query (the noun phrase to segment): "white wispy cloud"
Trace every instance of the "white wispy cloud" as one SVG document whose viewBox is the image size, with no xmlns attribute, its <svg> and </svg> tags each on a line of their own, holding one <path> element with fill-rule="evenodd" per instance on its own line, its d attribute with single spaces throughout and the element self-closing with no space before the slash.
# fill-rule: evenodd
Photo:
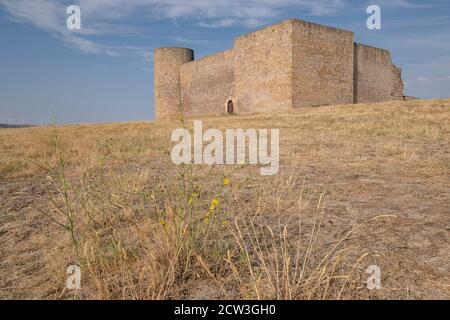
<svg viewBox="0 0 450 320">
<path fill-rule="evenodd" d="M 39 27 L 47 30 L 63 27 L 64 9 L 70 4 L 78 4 L 82 9 L 83 17 L 90 21 L 102 22 L 125 19 L 137 14 L 154 20 L 167 19 L 190 19 L 196 21 L 198 25 L 225 27 L 236 24 L 247 25 L 253 25 L 257 22 L 260 23 L 265 20 L 279 17 L 291 8 L 299 9 L 310 15 L 323 15 L 332 14 L 344 6 L 344 0 L 215 0 L 83 0 L 0 0 L 0 2 L 12 16 L 32 23 Z"/>
<path fill-rule="evenodd" d="M 170 20 L 176 23 L 182 21 L 190 24 L 208 28 L 222 28 L 239 25 L 251 28 L 257 27 L 280 17 L 292 8 L 304 10 L 305 14 L 314 15 L 323 15 L 332 14 L 344 6 L 343 0 L 211 0 L 69 0 L 0 0 L 0 4 L 9 15 L 9 18 L 17 22 L 28 23 L 48 32 L 68 46 L 81 52 L 91 54 L 102 54 L 113 57 L 127 54 L 129 50 L 123 52 L 123 48 L 100 43 L 98 36 L 109 35 L 133 34 L 140 32 L 127 24 L 128 19 L 137 17 L 153 21 Z M 66 7 L 74 4 L 79 5 L 82 11 L 82 29 L 78 31 L 69 31 L 66 26 Z M 200 40 L 177 37 L 176 41 L 182 43 L 195 43 Z M 142 55 L 142 50 L 138 49 L 136 55 Z"/>
<path fill-rule="evenodd" d="M 198 25 L 202 27 L 209 28 L 220 28 L 229 27 L 234 25 L 238 23 L 238 20 L 233 18 L 224 18 L 226 19 L 221 19 L 211 22 L 199 22 Z"/>
<path fill-rule="evenodd" d="M 106 1 L 96 0 L 84 2 L 85 1 L 77 1 L 81 5 L 85 4 L 86 8 L 90 8 L 92 10 L 85 10 L 82 7 L 82 30 L 68 30 L 66 23 L 67 16 L 66 11 L 67 6 L 74 2 L 47 0 L 0 0 L 0 4 L 9 15 L 10 20 L 20 23 L 27 23 L 48 32 L 68 47 L 85 54 L 100 54 L 112 57 L 124 56 L 142 58 L 144 63 L 151 60 L 148 56 L 152 49 L 143 47 L 110 45 L 99 42 L 98 36 L 109 35 L 113 35 L 135 34 L 138 30 L 125 24 L 114 24 L 114 21 L 108 21 L 114 17 L 119 18 L 119 13 L 113 15 L 110 13 L 115 11 L 110 8 L 115 8 L 121 4 L 125 5 L 125 1 Z M 111 9 L 105 14 L 102 4 Z M 97 12 L 101 13 L 98 20 L 93 19 Z M 94 16 L 90 19 L 84 19 L 86 14 L 89 18 L 89 14 Z M 120 10 L 120 14 L 124 14 L 124 10 Z M 85 22 L 90 20 L 90 24 Z M 96 35 L 96 39 L 91 37 Z"/>
<path fill-rule="evenodd" d="M 120 48 L 100 43 L 98 36 L 107 35 L 137 34 L 143 30 L 135 30 L 128 21 L 135 18 L 153 21 L 170 20 L 178 24 L 182 23 L 209 28 L 224 28 L 234 26 L 242 26 L 250 28 L 255 28 L 286 16 L 290 11 L 302 12 L 306 15 L 317 16 L 331 15 L 348 7 L 349 3 L 345 0 L 43 0 L 0 0 L 0 4 L 14 21 L 29 23 L 52 34 L 68 46 L 85 53 L 118 56 L 124 54 Z M 73 4 L 80 5 L 82 12 L 82 30 L 76 32 L 66 29 L 66 7 Z M 405 7 L 417 6 L 412 0 L 378 0 L 385 5 Z M 179 37 L 177 42 L 196 43 L 186 38 Z"/>
<path fill-rule="evenodd" d="M 177 37 L 174 38 L 174 41 L 178 43 L 185 44 L 205 44 L 210 42 L 211 41 L 200 39 L 194 39 L 182 37 L 177 36 Z"/>
<path fill-rule="evenodd" d="M 445 76 L 447 77 L 436 78 L 420 77 L 415 80 L 417 81 L 423 82 L 432 81 L 446 81 L 450 80 L 450 76 Z"/>
<path fill-rule="evenodd" d="M 66 26 L 66 6 L 61 2 L 49 0 L 0 0 L 0 3 L 13 21 L 18 22 L 30 23 L 36 27 L 46 31 L 50 33 L 54 36 L 59 39 L 69 47 L 76 49 L 84 53 L 102 53 L 111 56 L 118 55 L 113 50 L 104 46 L 87 39 L 80 37 L 83 31 L 75 32 L 68 30 Z"/>
</svg>

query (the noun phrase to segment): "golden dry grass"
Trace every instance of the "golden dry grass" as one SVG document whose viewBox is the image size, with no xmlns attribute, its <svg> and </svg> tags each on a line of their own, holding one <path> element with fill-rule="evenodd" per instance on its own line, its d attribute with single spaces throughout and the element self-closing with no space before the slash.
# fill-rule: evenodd
<svg viewBox="0 0 450 320">
<path fill-rule="evenodd" d="M 280 128 L 281 170 L 276 177 L 262 177 L 255 166 L 174 166 L 170 159 L 170 134 L 181 123 L 171 122 L 107 124 L 0 130 L 0 298 L 161 299 L 187 298 L 284 299 L 450 298 L 450 100 L 434 100 L 300 109 L 293 113 L 203 118 L 204 127 L 225 128 Z M 82 290 L 74 293 L 65 289 L 66 267 L 72 264 L 80 265 L 82 270 Z M 365 287 L 366 267 L 377 264 L 382 270 L 382 290 L 370 291 Z M 185 125 L 192 127 L 192 118 Z"/>
</svg>

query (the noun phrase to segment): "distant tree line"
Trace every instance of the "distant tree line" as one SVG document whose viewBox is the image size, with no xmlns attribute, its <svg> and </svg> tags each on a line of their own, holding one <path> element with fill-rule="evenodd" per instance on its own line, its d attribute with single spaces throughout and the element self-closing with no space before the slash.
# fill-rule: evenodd
<svg viewBox="0 0 450 320">
<path fill-rule="evenodd" d="M 14 125 L 4 124 L 0 124 L 0 128 L 21 128 L 34 127 L 34 125 Z"/>
</svg>

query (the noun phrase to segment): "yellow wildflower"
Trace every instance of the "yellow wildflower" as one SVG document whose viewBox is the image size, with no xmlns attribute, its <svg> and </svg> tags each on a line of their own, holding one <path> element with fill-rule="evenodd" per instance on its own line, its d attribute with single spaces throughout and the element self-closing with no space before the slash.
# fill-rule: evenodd
<svg viewBox="0 0 450 320">
<path fill-rule="evenodd" d="M 230 181 L 228 178 L 225 178 L 224 181 L 224 185 L 226 186 L 230 185 L 231 182 Z"/>
<path fill-rule="evenodd" d="M 214 211 L 219 203 L 219 200 L 215 199 L 213 200 L 212 201 L 211 205 L 209 209 L 211 210 L 209 211 Z"/>
</svg>

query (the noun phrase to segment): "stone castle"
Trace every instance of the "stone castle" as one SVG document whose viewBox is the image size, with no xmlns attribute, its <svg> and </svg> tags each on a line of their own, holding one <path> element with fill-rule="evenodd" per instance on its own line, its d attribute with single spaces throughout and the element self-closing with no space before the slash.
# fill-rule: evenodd
<svg viewBox="0 0 450 320">
<path fill-rule="evenodd" d="M 182 113 L 187 116 L 193 116 L 224 113 L 235 114 L 242 114 L 270 112 L 284 112 L 296 108 L 337 104 L 369 103 L 404 99 L 401 70 L 392 63 L 389 51 L 360 44 L 354 42 L 354 33 L 349 31 L 306 22 L 294 18 L 236 38 L 232 49 L 194 61 L 194 51 L 186 48 L 156 48 L 154 57 L 155 109 L 157 119 L 169 119 L 176 118 Z"/>
</svg>

